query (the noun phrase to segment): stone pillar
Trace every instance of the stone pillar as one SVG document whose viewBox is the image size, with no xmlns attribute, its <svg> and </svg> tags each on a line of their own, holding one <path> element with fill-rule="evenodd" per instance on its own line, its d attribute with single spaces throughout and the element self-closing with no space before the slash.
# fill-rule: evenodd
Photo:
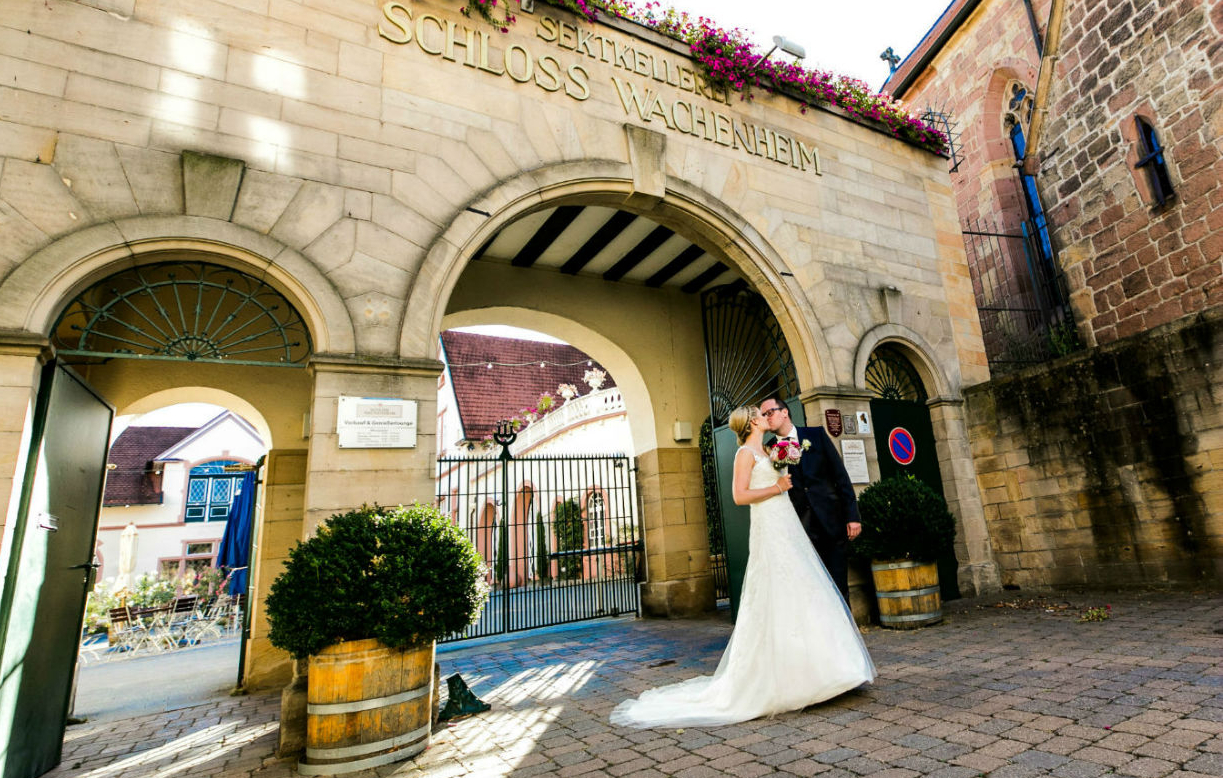
<svg viewBox="0 0 1223 778">
<path fill-rule="evenodd" d="M 710 570 L 708 537 L 699 447 L 661 448 L 646 452 L 637 457 L 638 480 L 641 496 L 645 546 L 647 581 L 640 586 L 642 610 L 646 616 L 673 618 L 689 617 L 710 611 L 715 607 L 714 581 Z"/>
<path fill-rule="evenodd" d="M 936 398 L 928 401 L 945 496 L 951 512 L 958 520 L 955 544 L 956 557 L 959 562 L 958 573 L 959 588 L 965 597 L 1001 590 L 1000 573 L 994 556 L 968 437 L 963 398 Z"/>
<path fill-rule="evenodd" d="M 264 605 L 272 584 L 281 572 L 289 550 L 302 535 L 307 454 L 306 449 L 276 449 L 268 452 L 262 474 L 262 510 L 252 566 L 251 636 L 247 644 L 244 686 L 247 692 L 283 686 L 293 676 L 292 660 L 287 653 L 272 646 L 268 639 L 269 626 Z"/>
<path fill-rule="evenodd" d="M 9 552 L 7 526 L 16 519 L 28 453 L 34 407 L 40 382 L 42 368 L 50 354 L 45 337 L 23 333 L 1 333 L 0 338 L 0 503 L 5 509 L 0 518 L 0 537 L 6 538 L 6 544 L 0 551 L 0 563 L 6 566 Z"/>
<path fill-rule="evenodd" d="M 310 433 L 302 538 L 312 535 L 319 524 L 332 514 L 375 503 L 388 506 L 417 502 L 432 503 L 434 499 L 436 460 L 436 410 L 437 380 L 444 367 L 438 360 L 316 355 L 310 365 L 314 381 L 309 427 Z M 337 401 L 340 396 L 391 398 L 417 401 L 417 444 L 415 448 L 339 449 L 336 431 Z"/>
<path fill-rule="evenodd" d="M 821 387 L 802 393 L 800 397 L 808 426 L 825 426 L 825 410 L 835 409 L 840 411 L 843 418 L 855 418 L 858 411 L 870 411 L 871 393 L 853 388 Z M 867 563 L 855 564 L 851 562 L 848 575 L 849 593 L 849 605 L 856 621 L 861 624 L 869 624 L 876 606 L 873 582 Z M 843 434 L 839 437 L 830 439 L 840 454 L 841 448 L 840 441 L 846 439 L 860 439 L 865 442 L 868 470 L 872 482 L 879 479 L 878 461 L 873 430 L 866 434 Z M 859 492 L 868 484 L 855 484 L 855 491 Z"/>
</svg>

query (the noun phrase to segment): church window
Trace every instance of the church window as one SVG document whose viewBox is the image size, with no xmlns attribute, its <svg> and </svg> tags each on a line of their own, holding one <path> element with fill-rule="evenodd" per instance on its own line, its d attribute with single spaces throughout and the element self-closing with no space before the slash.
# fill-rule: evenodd
<svg viewBox="0 0 1223 778">
<path fill-rule="evenodd" d="M 1165 151 L 1159 139 L 1158 134 L 1150 122 L 1141 117 L 1135 117 L 1138 138 L 1139 158 L 1135 164 L 1135 168 L 1145 168 L 1147 175 L 1152 197 L 1157 205 L 1162 205 L 1175 195 L 1165 157 Z"/>
</svg>

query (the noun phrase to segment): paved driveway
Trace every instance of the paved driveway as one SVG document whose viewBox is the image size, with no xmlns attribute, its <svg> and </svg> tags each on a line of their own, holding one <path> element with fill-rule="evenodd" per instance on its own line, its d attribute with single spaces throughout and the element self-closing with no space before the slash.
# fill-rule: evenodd
<svg viewBox="0 0 1223 778">
<path fill-rule="evenodd" d="M 780 775 L 845 777 L 964 776 L 1092 778 L 1104 774 L 1185 778 L 1223 775 L 1223 634 L 1223 597 L 1207 593 L 1095 594 L 953 603 L 945 625 L 912 632 L 869 630 L 864 637 L 881 673 L 877 683 L 815 708 L 730 727 L 643 731 L 610 727 L 606 715 L 619 700 L 649 687 L 712 671 L 731 628 L 724 617 L 684 622 L 616 621 L 442 653 L 443 675 L 460 672 L 494 709 L 439 730 L 430 749 L 417 760 L 354 776 L 639 776 L 643 778 Z M 272 758 L 278 696 L 264 695 L 213 702 L 167 714 L 70 728 L 63 765 L 54 776 L 289 776 L 292 767 Z M 1078 622 L 1082 608 L 1111 604 L 1113 617 L 1103 622 Z"/>
</svg>

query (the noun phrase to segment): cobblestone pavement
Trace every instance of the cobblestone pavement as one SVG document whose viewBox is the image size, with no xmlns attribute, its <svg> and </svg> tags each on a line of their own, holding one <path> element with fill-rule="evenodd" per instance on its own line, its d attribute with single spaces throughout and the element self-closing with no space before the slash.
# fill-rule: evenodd
<svg viewBox="0 0 1223 778">
<path fill-rule="evenodd" d="M 606 723 L 615 703 L 644 689 L 712 671 L 731 628 L 725 617 L 681 622 L 624 620 L 441 653 L 443 675 L 459 671 L 493 710 L 439 729 L 429 750 L 415 760 L 353 775 L 357 778 L 481 776 L 629 776 L 644 778 L 767 775 L 845 777 L 963 776 L 1092 778 L 1108 774 L 1147 778 L 1223 776 L 1223 598 L 1214 593 L 1024 594 L 950 604 L 944 625 L 910 632 L 869 629 L 864 637 L 881 674 L 875 684 L 812 708 L 735 726 L 678 730 L 625 730 Z M 272 758 L 279 696 L 234 698 L 156 716 L 72 727 L 66 740 L 64 763 L 51 776 L 290 776 L 292 765 Z M 1084 608 L 1111 605 L 1110 620 L 1080 623 Z"/>
</svg>

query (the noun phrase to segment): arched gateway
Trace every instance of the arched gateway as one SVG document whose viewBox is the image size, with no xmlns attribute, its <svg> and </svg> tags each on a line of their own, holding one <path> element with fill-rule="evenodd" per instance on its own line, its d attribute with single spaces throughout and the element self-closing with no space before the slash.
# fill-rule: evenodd
<svg viewBox="0 0 1223 778">
<path fill-rule="evenodd" d="M 452 0 L 409 0 L 265 18 L 253 10 L 220 11 L 202 31 L 187 3 L 138 4 L 126 18 L 81 3 L 15 4 L 5 22 L 32 43 L 13 55 L 68 74 L 69 88 L 19 80 L 8 88 L 23 107 L 5 125 L 0 155 L 0 496 L 5 497 L 3 628 L 13 633 L 12 606 L 23 597 L 13 538 L 38 452 L 31 449 L 43 365 L 51 356 L 74 361 L 94 393 L 123 409 L 153 394 L 191 387 L 239 396 L 266 420 L 270 435 L 247 665 L 251 687 L 281 684 L 291 665 L 263 639 L 260 602 L 288 547 L 335 511 L 368 502 L 388 504 L 434 499 L 437 338 L 444 324 L 506 314 L 500 324 L 550 320 L 587 332 L 596 358 L 625 360 L 640 378 L 624 398 L 634 429 L 646 562 L 643 603 L 648 613 L 683 616 L 712 606 L 712 587 L 697 430 L 710 413 L 699 291 L 733 283 L 765 300 L 793 359 L 799 401 L 810 423 L 871 413 L 863 369 L 878 342 L 897 343 L 920 356 L 944 488 L 961 524 L 960 587 L 988 586 L 994 575 L 960 409 L 959 390 L 988 376 L 945 160 L 836 108 L 809 108 L 785 94 L 758 94 L 748 103 L 710 86 L 680 44 L 644 27 L 609 17 L 593 23 L 539 2 L 502 35 L 463 15 Z M 232 338 L 203 344 L 192 312 L 157 335 L 158 348 L 195 339 L 186 361 L 125 357 L 132 344 L 81 342 L 81 332 L 117 335 L 103 319 L 66 333 L 55 328 L 70 302 L 103 279 L 169 262 L 222 268 L 282 296 L 302 322 L 284 367 L 240 356 Z M 343 398 L 389 398 L 412 426 L 390 440 L 351 439 Z M 879 475 L 872 437 L 843 426 L 835 445 L 856 455 L 868 479 Z M 3 671 L 6 684 L 25 655 L 6 639 Z M 520 234 L 513 256 L 499 254 L 498 235 Z M 119 92 L 87 71 L 103 60 Z M 258 294 L 233 294 L 230 303 L 254 305 Z M 0 726 L 8 734 L 14 709 L 0 709 Z"/>
</svg>

